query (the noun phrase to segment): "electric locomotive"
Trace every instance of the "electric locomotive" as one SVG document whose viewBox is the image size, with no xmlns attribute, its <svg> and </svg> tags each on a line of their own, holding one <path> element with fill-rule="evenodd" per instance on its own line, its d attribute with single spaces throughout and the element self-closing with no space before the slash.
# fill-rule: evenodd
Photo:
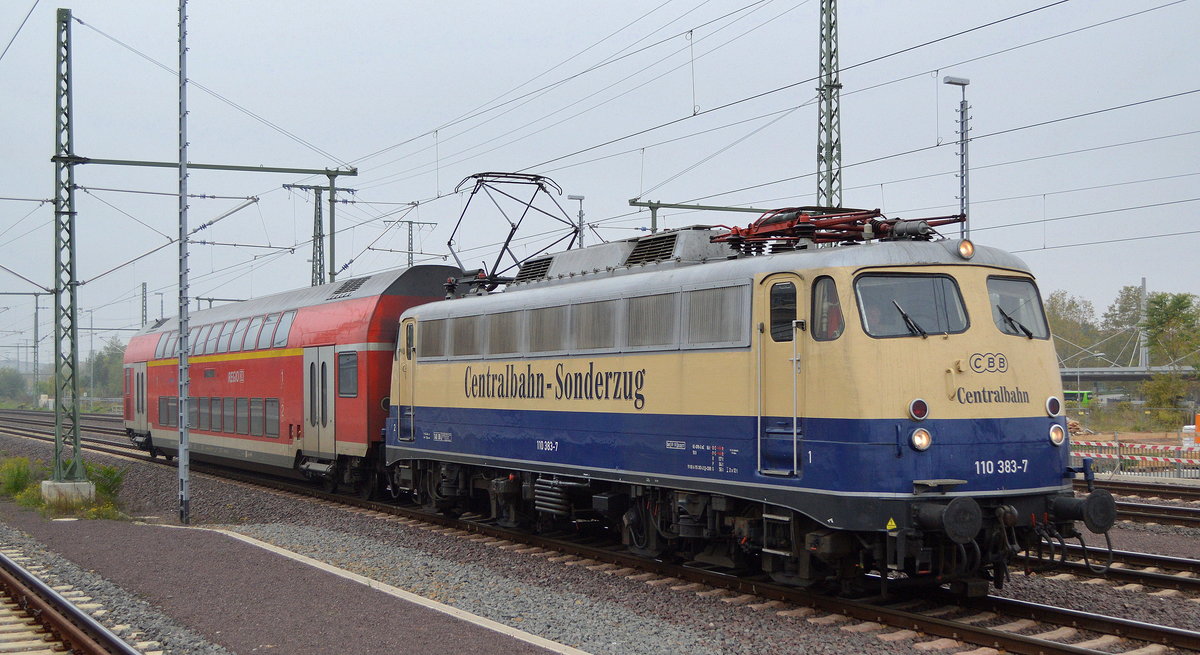
<svg viewBox="0 0 1200 655">
<path fill-rule="evenodd" d="M 1002 251 L 935 235 L 934 226 L 955 220 L 896 221 L 874 212 L 803 208 L 773 212 L 747 229 L 685 228 L 526 260 L 502 293 L 463 279 L 447 300 L 413 307 L 401 316 L 383 458 L 388 488 L 446 512 L 478 511 L 505 525 L 550 528 L 597 526 L 618 533 L 631 550 L 650 557 L 678 558 L 733 570 L 766 572 L 777 581 L 804 586 L 832 584 L 841 589 L 950 582 L 971 595 L 1004 584 L 1013 555 L 1045 541 L 1080 536 L 1076 521 L 1101 534 L 1115 521 L 1115 505 L 1105 491 L 1074 498 L 1056 357 L 1034 277 L 1021 259 Z"/>
<path fill-rule="evenodd" d="M 192 312 L 189 321 L 189 400 L 186 411 L 192 456 L 249 469 L 296 474 L 327 484 L 372 492 L 386 410 L 398 317 L 405 308 L 442 297 L 445 277 L 460 273 L 455 267 L 427 265 L 395 270 Z M 152 454 L 174 455 L 178 449 L 179 404 L 177 379 L 178 319 L 170 318 L 152 324 L 133 337 L 125 350 L 124 424 L 131 441 Z"/>
</svg>

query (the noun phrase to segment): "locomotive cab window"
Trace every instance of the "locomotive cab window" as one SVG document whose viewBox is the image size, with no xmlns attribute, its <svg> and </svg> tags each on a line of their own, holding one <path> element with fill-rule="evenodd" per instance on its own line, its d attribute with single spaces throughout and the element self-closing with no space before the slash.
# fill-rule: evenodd
<svg viewBox="0 0 1200 655">
<path fill-rule="evenodd" d="M 781 282 L 773 285 L 770 290 L 770 332 L 772 340 L 778 342 L 788 342 L 793 340 L 793 324 L 797 317 L 796 312 L 796 285 L 791 282 Z"/>
<path fill-rule="evenodd" d="M 844 330 L 844 320 L 836 285 L 832 278 L 824 276 L 817 279 L 814 283 L 812 301 L 812 335 L 815 340 L 826 341 L 837 339 Z"/>
<path fill-rule="evenodd" d="M 987 284 L 989 302 L 995 326 L 1004 334 L 1037 339 L 1049 339 L 1049 333 L 1039 294 L 1033 281 L 1027 278 L 988 277 Z"/>
<path fill-rule="evenodd" d="M 343 352 L 337 354 L 338 397 L 358 397 L 358 354 L 353 352 Z"/>
<path fill-rule="evenodd" d="M 960 291 L 955 281 L 950 276 L 921 274 L 866 274 L 855 280 L 855 289 L 864 330 L 868 335 L 878 338 L 925 336 L 932 334 L 952 334 L 964 332 L 969 326 Z"/>
</svg>

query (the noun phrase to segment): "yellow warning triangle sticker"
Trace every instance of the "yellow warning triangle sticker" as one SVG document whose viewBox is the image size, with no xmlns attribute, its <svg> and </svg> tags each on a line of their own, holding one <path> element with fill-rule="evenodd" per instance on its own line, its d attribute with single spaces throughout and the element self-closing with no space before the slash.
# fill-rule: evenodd
<svg viewBox="0 0 1200 655">
<path fill-rule="evenodd" d="M 897 525 L 893 518 L 889 518 L 886 525 L 886 530 L 893 530 L 897 528 Z"/>
</svg>

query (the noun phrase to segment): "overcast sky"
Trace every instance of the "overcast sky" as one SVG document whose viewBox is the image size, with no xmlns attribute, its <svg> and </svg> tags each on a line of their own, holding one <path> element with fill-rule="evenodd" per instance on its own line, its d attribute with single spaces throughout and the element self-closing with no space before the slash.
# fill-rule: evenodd
<svg viewBox="0 0 1200 655">
<path fill-rule="evenodd" d="M 192 162 L 313 168 L 357 166 L 359 176 L 339 178 L 357 204 L 339 204 L 336 262 L 344 279 L 405 264 L 407 234 L 396 218 L 435 223 L 417 231 L 418 261 L 440 261 L 467 197 L 453 190 L 464 177 L 489 170 L 545 174 L 563 187 L 558 200 L 573 217 L 581 194 L 586 218 L 604 239 L 629 238 L 650 219 L 627 204 L 630 198 L 769 208 L 815 203 L 819 1 L 599 2 L 192 2 L 189 6 L 189 158 Z M 859 0 L 839 6 L 844 204 L 909 219 L 957 212 L 957 89 L 940 83 L 944 75 L 970 78 L 972 236 L 977 242 L 1019 252 L 1037 274 L 1045 296 L 1057 288 L 1085 297 L 1102 313 L 1119 288 L 1147 278 L 1151 290 L 1200 293 L 1200 185 L 1200 6 L 1196 1 L 895 2 Z M 169 161 L 177 159 L 177 4 L 169 2 L 7 0 L 0 5 L 0 46 L 13 41 L 0 62 L 0 198 L 47 199 L 53 197 L 55 20 L 57 6 L 72 8 L 73 26 L 74 153 L 85 157 Z M 140 326 L 142 281 L 149 284 L 149 318 L 176 312 L 177 250 L 165 245 L 178 231 L 176 198 L 127 191 L 175 193 L 176 170 L 82 165 L 76 168 L 79 300 L 81 325 L 125 329 Z M 223 198 L 191 200 L 189 223 L 195 227 L 255 198 L 259 200 L 195 236 L 221 245 L 192 245 L 191 297 L 246 298 L 309 285 L 313 198 L 281 186 L 328 182 L 294 175 L 192 171 L 189 192 Z M 53 206 L 0 199 L 0 264 L 43 286 L 53 286 Z M 493 207 L 472 203 L 456 241 L 468 267 L 492 259 L 508 225 Z M 17 345 L 32 339 L 32 299 L 0 295 L 0 364 L 17 358 Z M 663 226 L 747 223 L 753 215 L 662 212 Z M 517 252 L 530 254 L 558 237 L 553 220 L 529 220 Z M 52 300 L 42 298 L 42 362 L 52 361 Z M 0 292 L 36 292 L 34 285 L 0 270 Z"/>
</svg>

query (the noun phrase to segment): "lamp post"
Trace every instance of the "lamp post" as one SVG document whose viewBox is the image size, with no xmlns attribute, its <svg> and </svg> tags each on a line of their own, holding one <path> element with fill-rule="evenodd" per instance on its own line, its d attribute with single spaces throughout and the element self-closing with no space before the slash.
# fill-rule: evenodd
<svg viewBox="0 0 1200 655">
<path fill-rule="evenodd" d="M 581 249 L 583 247 L 584 225 L 584 221 L 583 202 L 585 198 L 583 195 L 568 195 L 568 200 L 579 201 L 579 213 L 578 211 L 579 224 L 578 228 L 579 240 L 578 244 Z"/>
<path fill-rule="evenodd" d="M 964 218 L 960 228 L 960 238 L 969 239 L 969 232 L 968 211 L 969 207 L 968 190 L 968 136 L 969 128 L 968 105 L 965 92 L 970 79 L 960 77 L 946 76 L 943 80 L 944 84 L 961 87 L 962 95 L 959 108 L 959 148 L 960 168 L 959 172 L 960 190 L 960 212 Z"/>
</svg>

